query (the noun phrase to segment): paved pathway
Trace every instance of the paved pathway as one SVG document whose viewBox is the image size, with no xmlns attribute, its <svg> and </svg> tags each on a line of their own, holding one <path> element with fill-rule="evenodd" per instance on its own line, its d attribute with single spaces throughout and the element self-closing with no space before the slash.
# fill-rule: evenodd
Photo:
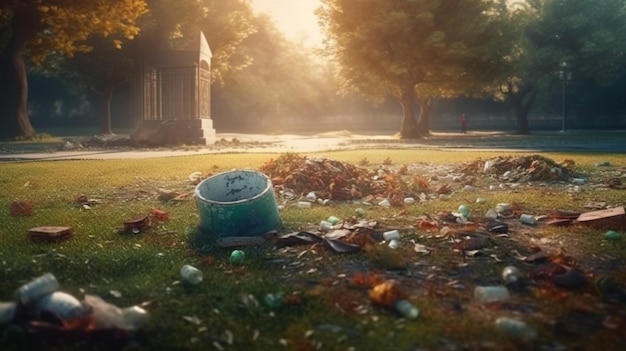
<svg viewBox="0 0 626 351">
<path fill-rule="evenodd" d="M 418 140 L 403 140 L 387 135 L 352 134 L 347 132 L 339 132 L 310 135 L 285 134 L 277 135 L 218 133 L 216 144 L 203 147 L 197 146 L 170 148 L 130 148 L 118 147 L 108 148 L 96 147 L 81 149 L 73 148 L 61 142 L 53 143 L 0 143 L 0 160 L 5 162 L 16 161 L 85 159 L 127 159 L 182 156 L 191 155 L 223 153 L 253 153 L 318 152 L 333 150 L 374 149 L 418 149 L 422 148 L 435 149 L 451 149 L 461 151 L 482 150 L 556 152 L 576 151 L 610 153 L 626 153 L 626 131 L 600 133 L 596 132 L 540 133 L 524 136 L 520 136 L 497 132 L 471 132 L 467 134 L 449 133 L 435 133 L 430 137 Z"/>
</svg>

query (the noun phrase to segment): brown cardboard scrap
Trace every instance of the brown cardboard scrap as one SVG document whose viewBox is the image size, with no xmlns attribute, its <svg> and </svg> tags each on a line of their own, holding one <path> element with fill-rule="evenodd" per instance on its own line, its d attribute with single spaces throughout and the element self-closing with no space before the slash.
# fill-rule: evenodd
<svg viewBox="0 0 626 351">
<path fill-rule="evenodd" d="M 60 241 L 71 238 L 74 234 L 72 227 L 58 226 L 43 226 L 41 227 L 35 227 L 28 230 L 28 236 L 31 240 L 45 242 L 49 242 Z"/>
<path fill-rule="evenodd" d="M 578 217 L 577 222 L 584 225 L 587 225 L 599 228 L 626 228 L 626 215 L 624 207 L 617 207 L 583 213 Z"/>
</svg>

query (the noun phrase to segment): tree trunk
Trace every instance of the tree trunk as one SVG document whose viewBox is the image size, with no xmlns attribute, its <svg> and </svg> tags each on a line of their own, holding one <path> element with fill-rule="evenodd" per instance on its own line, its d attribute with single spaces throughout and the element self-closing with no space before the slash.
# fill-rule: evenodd
<svg viewBox="0 0 626 351">
<path fill-rule="evenodd" d="M 28 114 L 28 89 L 27 72 L 24 57 L 27 44 L 34 34 L 37 27 L 37 10 L 25 6 L 17 8 L 13 14 L 11 32 L 10 36 L 2 56 L 2 79 L 0 83 L 3 103 L 1 104 L 3 108 L 0 112 L 0 124 L 3 128 L 0 134 L 1 138 L 30 138 L 35 136 L 35 131 L 30 122 Z"/>
<path fill-rule="evenodd" d="M 411 92 L 406 92 L 398 99 L 403 109 L 403 118 L 401 126 L 400 135 L 401 139 L 413 139 L 421 137 L 418 130 L 418 125 L 416 117 L 418 104 L 416 99 L 415 94 L 411 88 Z"/>
<path fill-rule="evenodd" d="M 530 134 L 528 123 L 528 116 L 531 109 L 534 104 L 536 96 L 536 91 L 537 90 L 530 88 L 516 94 L 510 96 L 510 100 L 516 117 L 516 129 L 515 133 L 519 135 L 526 135 Z"/>
<path fill-rule="evenodd" d="M 110 84 L 103 92 L 99 92 L 98 95 L 100 99 L 101 107 L 101 112 L 102 114 L 101 119 L 100 134 L 112 134 L 111 119 L 111 103 L 114 87 Z"/>
<path fill-rule="evenodd" d="M 432 111 L 432 99 L 426 99 L 419 102 L 421 110 L 421 115 L 417 125 L 418 133 L 421 137 L 430 136 L 430 119 Z"/>
</svg>

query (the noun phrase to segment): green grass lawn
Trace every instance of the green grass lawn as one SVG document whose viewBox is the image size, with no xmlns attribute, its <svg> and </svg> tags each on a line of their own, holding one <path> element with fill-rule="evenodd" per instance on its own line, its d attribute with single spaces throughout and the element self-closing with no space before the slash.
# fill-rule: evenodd
<svg viewBox="0 0 626 351">
<path fill-rule="evenodd" d="M 207 175 L 239 168 L 255 169 L 279 155 L 242 153 L 132 160 L 47 161 L 20 163 L 0 163 L 0 302 L 11 301 L 17 287 L 48 271 L 56 275 L 62 290 L 82 299 L 84 294 L 94 294 L 119 307 L 142 305 L 149 313 L 150 319 L 122 349 L 133 350 L 279 350 L 379 350 L 392 348 L 402 350 L 461 349 L 592 349 L 600 343 L 605 350 L 624 348 L 625 302 L 604 301 L 593 288 L 593 277 L 607 273 L 623 285 L 626 281 L 623 265 L 626 254 L 624 242 L 610 243 L 602 239 L 604 231 L 585 227 L 516 227 L 507 238 L 498 238 L 485 256 L 464 259 L 452 249 L 454 242 L 413 226 L 423 215 L 435 216 L 441 210 L 455 211 L 461 204 L 469 205 L 477 222 L 489 208 L 503 202 L 518 204 L 523 212 L 541 215 L 560 209 L 582 210 L 589 201 L 604 201 L 611 206 L 625 206 L 625 191 L 595 186 L 610 177 L 624 178 L 626 154 L 548 153 L 542 155 L 560 163 L 568 158 L 575 162 L 574 171 L 588 181 L 579 192 L 566 183 L 541 182 L 523 183 L 516 187 L 497 187 L 501 181 L 478 175 L 473 192 L 461 191 L 463 185 L 439 176 L 438 182 L 449 182 L 454 191 L 449 198 L 434 198 L 419 204 L 386 208 L 353 202 L 337 202 L 304 210 L 280 198 L 282 223 L 281 234 L 302 230 L 315 230 L 318 223 L 332 215 L 344 220 L 353 217 L 357 208 L 364 208 L 364 218 L 378 222 L 378 232 L 395 227 L 402 232 L 402 246 L 397 252 L 407 263 L 407 270 L 389 270 L 388 260 L 369 251 L 340 255 L 319 244 L 277 249 L 270 242 L 263 246 L 242 248 L 247 256 L 242 265 L 232 264 L 229 259 L 232 250 L 213 245 L 211 235 L 198 232 L 199 215 L 192 195 L 181 201 L 164 201 L 159 198 L 160 188 L 187 195 L 195 189 L 187 177 L 197 170 Z M 576 260 L 591 282 L 585 289 L 573 290 L 533 285 L 513 294 L 511 302 L 485 306 L 472 300 L 474 286 L 500 284 L 499 273 L 506 263 L 518 264 L 525 274 L 533 268 L 514 259 L 512 252 L 527 252 L 538 245 Z M 312 154 L 368 167 L 396 169 L 402 165 L 456 165 L 479 159 L 486 160 L 502 155 L 496 152 L 389 150 L 359 150 Z M 420 316 L 413 320 L 402 319 L 393 311 L 370 304 L 367 281 L 379 277 L 401 281 L 412 303 L 420 309 Z M 539 331 L 538 339 L 531 343 L 498 333 L 492 324 L 499 315 L 522 318 Z M 38 243 L 27 240 L 27 229 L 40 226 L 72 226 L 76 236 L 60 243 Z M 13 324 L 0 325 L 0 350 L 9 350 L 32 346 L 33 336 Z M 167 212 L 169 219 L 137 234 L 120 232 L 126 220 L 147 214 L 154 208 Z M 78 340 L 71 335 L 43 342 L 43 349 L 111 349 L 107 342 Z M 180 282 L 179 269 L 185 264 L 195 265 L 205 274 L 203 283 L 193 286 Z M 9 209 L 15 200 L 31 200 L 35 206 L 31 216 L 11 216 Z M 265 304 L 267 294 L 284 295 L 285 303 L 277 307 Z M 415 253 L 411 239 L 432 249 L 428 256 Z M 75 201 L 82 196 L 95 200 L 86 207 Z M 595 167 L 595 163 L 610 161 L 611 167 Z M 490 254 L 496 255 L 503 263 L 495 262 Z M 590 327 L 593 319 L 605 318 Z"/>
</svg>

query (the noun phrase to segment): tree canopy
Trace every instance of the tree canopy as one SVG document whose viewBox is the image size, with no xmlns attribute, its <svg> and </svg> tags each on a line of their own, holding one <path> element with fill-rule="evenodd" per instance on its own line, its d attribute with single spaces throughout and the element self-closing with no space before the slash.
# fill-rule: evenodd
<svg viewBox="0 0 626 351">
<path fill-rule="evenodd" d="M 511 104 L 516 116 L 516 133 L 521 134 L 529 134 L 528 116 L 539 95 L 549 95 L 551 86 L 573 83 L 567 81 L 568 77 L 559 76 L 564 63 L 576 86 L 607 86 L 624 76 L 626 68 L 624 57 L 626 53 L 626 0 L 610 0 L 599 2 L 594 2 L 587 0 L 528 0 L 513 7 L 511 24 L 518 29 L 519 37 L 515 40 L 516 46 L 515 55 L 501 67 L 502 83 L 497 89 L 496 97 L 501 97 Z"/>
<path fill-rule="evenodd" d="M 0 137 L 30 137 L 36 134 L 28 118 L 27 109 L 28 90 L 25 59 L 36 65 L 41 64 L 50 55 L 72 56 L 77 53 L 92 50 L 85 41 L 94 35 L 106 37 L 117 35 L 131 39 L 139 33 L 139 28 L 136 24 L 137 19 L 147 11 L 145 0 L 5 0 L 0 7 L 0 44 L 2 48 L 0 63 L 2 77 L 0 89 L 0 122 L 3 126 Z M 120 46 L 122 41 L 112 38 L 111 45 Z"/>
<path fill-rule="evenodd" d="M 470 93 L 480 90 L 480 86 L 495 79 L 498 64 L 509 51 L 507 26 L 502 15 L 507 9 L 503 1 L 465 0 L 401 0 L 397 1 L 377 0 L 322 0 L 323 6 L 317 11 L 327 36 L 326 53 L 337 61 L 345 87 L 355 89 L 374 99 L 380 99 L 385 96 L 393 96 L 403 107 L 404 115 L 400 133 L 403 138 L 419 137 L 428 133 L 428 125 L 423 123 L 419 125 L 416 116 L 418 103 L 424 107 L 432 97 L 456 96 Z"/>
</svg>

